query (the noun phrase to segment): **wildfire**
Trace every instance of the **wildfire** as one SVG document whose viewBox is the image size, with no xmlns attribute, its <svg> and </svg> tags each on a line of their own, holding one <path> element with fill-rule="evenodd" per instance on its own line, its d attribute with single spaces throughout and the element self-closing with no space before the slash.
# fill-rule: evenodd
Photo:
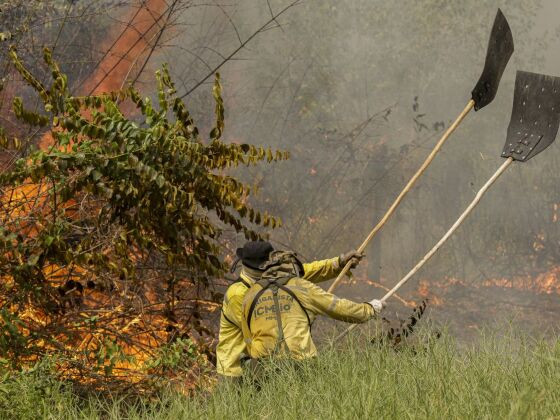
<svg viewBox="0 0 560 420">
<path fill-rule="evenodd" d="M 134 74 L 134 68 L 143 65 L 142 58 L 149 53 L 151 46 L 150 41 L 154 39 L 154 34 L 163 28 L 165 22 L 161 22 L 169 6 L 165 0 L 144 0 L 136 10 L 131 10 L 124 19 L 126 25 L 123 30 L 118 24 L 113 29 L 107 39 L 103 42 L 101 50 L 106 52 L 93 73 L 83 84 L 82 89 L 84 94 L 96 94 L 119 90 L 130 76 Z M 47 132 L 39 142 L 40 148 L 46 148 L 52 144 L 53 139 L 51 134 Z"/>
<path fill-rule="evenodd" d="M 530 291 L 535 293 L 552 294 L 556 294 L 560 295 L 560 266 L 552 269 L 533 278 L 529 276 L 519 277 L 511 279 L 493 279 L 487 280 L 482 283 L 483 287 L 495 287 L 512 288 L 520 290 Z"/>
<path fill-rule="evenodd" d="M 51 264 L 44 269 L 44 278 L 54 291 L 59 291 L 62 304 L 61 312 L 49 314 L 29 306 L 19 315 L 31 328 L 46 331 L 53 329 L 63 316 L 75 322 L 76 327 L 72 337 L 53 335 L 58 343 L 56 348 L 49 348 L 44 341 L 35 344 L 45 351 L 67 351 L 82 358 L 68 361 L 61 368 L 71 376 L 80 377 L 80 364 L 88 364 L 104 358 L 112 365 L 112 376 L 134 382 L 146 375 L 145 362 L 154 357 L 156 349 L 168 340 L 171 332 L 179 335 L 185 333 L 169 313 L 174 311 L 161 301 L 161 282 L 153 281 L 153 286 L 146 286 L 140 302 L 137 295 L 128 292 L 128 285 L 110 285 L 115 288 L 107 294 L 107 286 L 93 275 L 75 267 L 61 267 Z M 169 7 L 165 0 L 144 0 L 121 20 L 125 22 L 124 30 L 118 23 L 110 32 L 101 49 L 106 52 L 93 73 L 83 84 L 80 90 L 85 95 L 120 90 L 128 78 L 139 76 L 139 69 L 143 69 L 146 60 L 151 54 L 152 42 L 164 26 Z M 43 183 L 34 184 L 30 182 L 3 194 L 1 204 L 13 220 L 24 218 L 28 224 L 20 227 L 20 232 L 33 238 L 41 227 L 37 215 L 50 213 L 48 187 Z M 198 299 L 192 283 L 185 279 L 177 279 L 177 286 L 182 288 L 183 294 L 176 298 L 189 301 L 194 308 L 208 314 L 217 309 L 213 302 Z M 130 338 L 120 349 L 121 353 L 113 360 L 102 354 L 104 344 L 108 338 L 123 337 L 126 333 Z M 50 132 L 44 135 L 39 142 L 39 147 L 44 149 L 53 145 L 53 138 Z M 4 291 L 8 290 L 14 279 L 3 278 L 1 283 Z M 77 327 L 89 324 L 99 326 L 95 328 Z M 37 356 L 31 356 L 28 361 L 32 364 Z M 65 208 L 76 203 L 64 203 Z M 23 330 L 23 334 L 31 334 L 29 330 Z"/>
<path fill-rule="evenodd" d="M 528 275 L 509 278 L 500 278 L 488 279 L 478 282 L 468 283 L 460 279 L 451 277 L 441 281 L 421 280 L 416 293 L 423 298 L 429 298 L 432 305 L 442 305 L 445 301 L 436 295 L 434 290 L 443 291 L 453 286 L 459 286 L 477 289 L 488 288 L 504 288 L 535 293 L 535 294 L 560 295 L 560 265 L 545 272 L 533 277 Z"/>
<path fill-rule="evenodd" d="M 162 29 L 165 23 L 161 21 L 169 7 L 165 0 L 146 0 L 141 2 L 136 11 L 132 11 L 125 21 L 129 22 L 112 47 L 108 44 L 113 40 L 114 35 L 104 43 L 102 50 L 108 52 L 98 66 L 96 70 L 84 86 L 86 91 L 93 94 L 118 90 L 132 73 L 134 67 L 143 64 L 140 60 L 148 52 L 155 33 Z"/>
<path fill-rule="evenodd" d="M 421 280 L 417 291 L 418 295 L 425 299 L 428 299 L 431 305 L 438 306 L 443 304 L 444 303 L 443 299 L 430 292 L 430 286 L 428 282 L 424 280 Z"/>
</svg>

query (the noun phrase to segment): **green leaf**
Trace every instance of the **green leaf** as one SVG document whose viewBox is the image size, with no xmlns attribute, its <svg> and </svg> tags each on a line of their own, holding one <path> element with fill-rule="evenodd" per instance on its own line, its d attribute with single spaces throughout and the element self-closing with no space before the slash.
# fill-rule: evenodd
<svg viewBox="0 0 560 420">
<path fill-rule="evenodd" d="M 35 266 L 37 263 L 40 257 L 40 255 L 34 254 L 29 257 L 27 261 L 27 264 L 31 266 Z"/>
<path fill-rule="evenodd" d="M 156 184 L 157 182 L 158 187 L 162 188 L 164 186 L 165 182 L 165 177 L 164 179 L 163 175 L 159 174 L 156 179 Z"/>
</svg>

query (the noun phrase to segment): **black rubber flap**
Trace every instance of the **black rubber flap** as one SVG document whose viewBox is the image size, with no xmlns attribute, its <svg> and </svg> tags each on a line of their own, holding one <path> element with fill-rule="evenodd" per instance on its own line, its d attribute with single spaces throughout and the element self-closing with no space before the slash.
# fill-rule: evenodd
<svg viewBox="0 0 560 420">
<path fill-rule="evenodd" d="M 514 50 L 513 37 L 508 22 L 499 8 L 491 32 L 484 69 L 480 78 L 472 92 L 472 98 L 475 102 L 474 109 L 477 111 L 492 102 L 496 95 L 502 75 Z"/>
<path fill-rule="evenodd" d="M 504 158 L 510 157 L 518 161 L 526 161 L 541 152 L 555 140 L 560 125 L 560 77 L 553 77 L 540 74 L 518 71 L 516 77 L 512 115 L 507 133 L 507 139 L 502 154 Z"/>
</svg>

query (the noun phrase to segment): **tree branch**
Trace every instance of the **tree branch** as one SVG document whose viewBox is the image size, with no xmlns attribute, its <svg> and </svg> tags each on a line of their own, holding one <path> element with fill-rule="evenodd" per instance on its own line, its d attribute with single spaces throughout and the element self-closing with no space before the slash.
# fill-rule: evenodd
<svg viewBox="0 0 560 420">
<path fill-rule="evenodd" d="M 241 50 L 251 41 L 258 35 L 266 30 L 268 26 L 273 22 L 276 22 L 276 19 L 283 14 L 288 10 L 293 7 L 299 4 L 302 0 L 295 0 L 272 17 L 256 31 L 243 42 L 219 64 L 215 67 L 204 78 L 200 80 L 190 89 L 186 93 L 178 98 L 183 99 L 194 91 L 210 78 L 224 65 L 229 61 Z"/>
</svg>

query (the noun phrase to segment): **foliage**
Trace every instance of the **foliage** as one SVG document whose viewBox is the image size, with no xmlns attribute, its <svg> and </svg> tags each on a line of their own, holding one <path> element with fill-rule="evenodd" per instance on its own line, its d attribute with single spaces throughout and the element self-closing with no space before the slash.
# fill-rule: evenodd
<svg viewBox="0 0 560 420">
<path fill-rule="evenodd" d="M 106 376 L 114 375 L 117 367 L 140 368 L 158 346 L 181 336 L 188 337 L 193 326 L 200 334 L 209 332 L 201 325 L 198 296 L 180 296 L 180 292 L 211 286 L 211 279 L 222 274 L 226 266 L 220 259 L 219 236 L 225 226 L 254 239 L 258 236 L 246 223 L 275 228 L 281 221 L 246 205 L 246 199 L 254 190 L 228 174 L 230 167 L 287 159 L 287 153 L 243 144 L 229 144 L 221 140 L 224 127 L 224 110 L 218 74 L 213 89 L 216 120 L 208 142 L 202 141 L 198 129 L 183 102 L 175 96 L 175 88 L 165 65 L 157 74 L 157 106 L 132 87 L 120 91 L 85 97 L 71 96 L 66 78 L 53 58 L 51 51 L 45 48 L 44 59 L 52 74 L 52 83 L 47 87 L 29 69 L 12 47 L 9 55 L 17 71 L 39 96 L 45 112 L 39 113 L 28 110 L 21 98 L 14 98 L 13 109 L 17 118 L 35 130 L 49 129 L 40 142 L 41 147 L 19 160 L 0 176 L 2 208 L 0 234 L 0 317 L 0 354 L 16 369 L 51 351 L 65 352 L 66 367 L 79 371 L 81 376 L 97 371 Z M 2 132 L 0 141 L 3 147 L 17 147 L 23 142 Z M 132 117 L 127 117 L 126 109 L 132 109 Z M 179 299 L 189 301 L 177 307 Z M 213 306 L 212 299 L 203 302 Z"/>
<path fill-rule="evenodd" d="M 3 0 L 0 9 L 0 17 L 3 23 L 0 35 L 0 43 L 0 67 L 2 71 L 0 82 L 0 111 L 3 128 L 12 136 L 23 142 L 21 149 L 4 150 L 0 155 L 0 168 L 8 167 L 18 158 L 26 154 L 27 148 L 38 140 L 41 130 L 34 130 L 30 133 L 27 127 L 19 123 L 11 111 L 13 95 L 21 96 L 35 112 L 38 101 L 32 101 L 36 94 L 19 76 L 11 64 L 10 45 L 18 46 L 18 55 L 38 79 L 42 81 L 49 79 L 49 70 L 42 60 L 43 49 L 46 45 L 52 50 L 58 62 L 62 64 L 72 89 L 77 89 L 97 68 L 100 58 L 109 52 L 100 47 L 100 34 L 109 33 L 111 22 L 110 13 L 117 13 L 129 1 L 113 0 L 99 0 L 94 2 L 81 0 L 68 1 L 64 0 Z"/>
</svg>

